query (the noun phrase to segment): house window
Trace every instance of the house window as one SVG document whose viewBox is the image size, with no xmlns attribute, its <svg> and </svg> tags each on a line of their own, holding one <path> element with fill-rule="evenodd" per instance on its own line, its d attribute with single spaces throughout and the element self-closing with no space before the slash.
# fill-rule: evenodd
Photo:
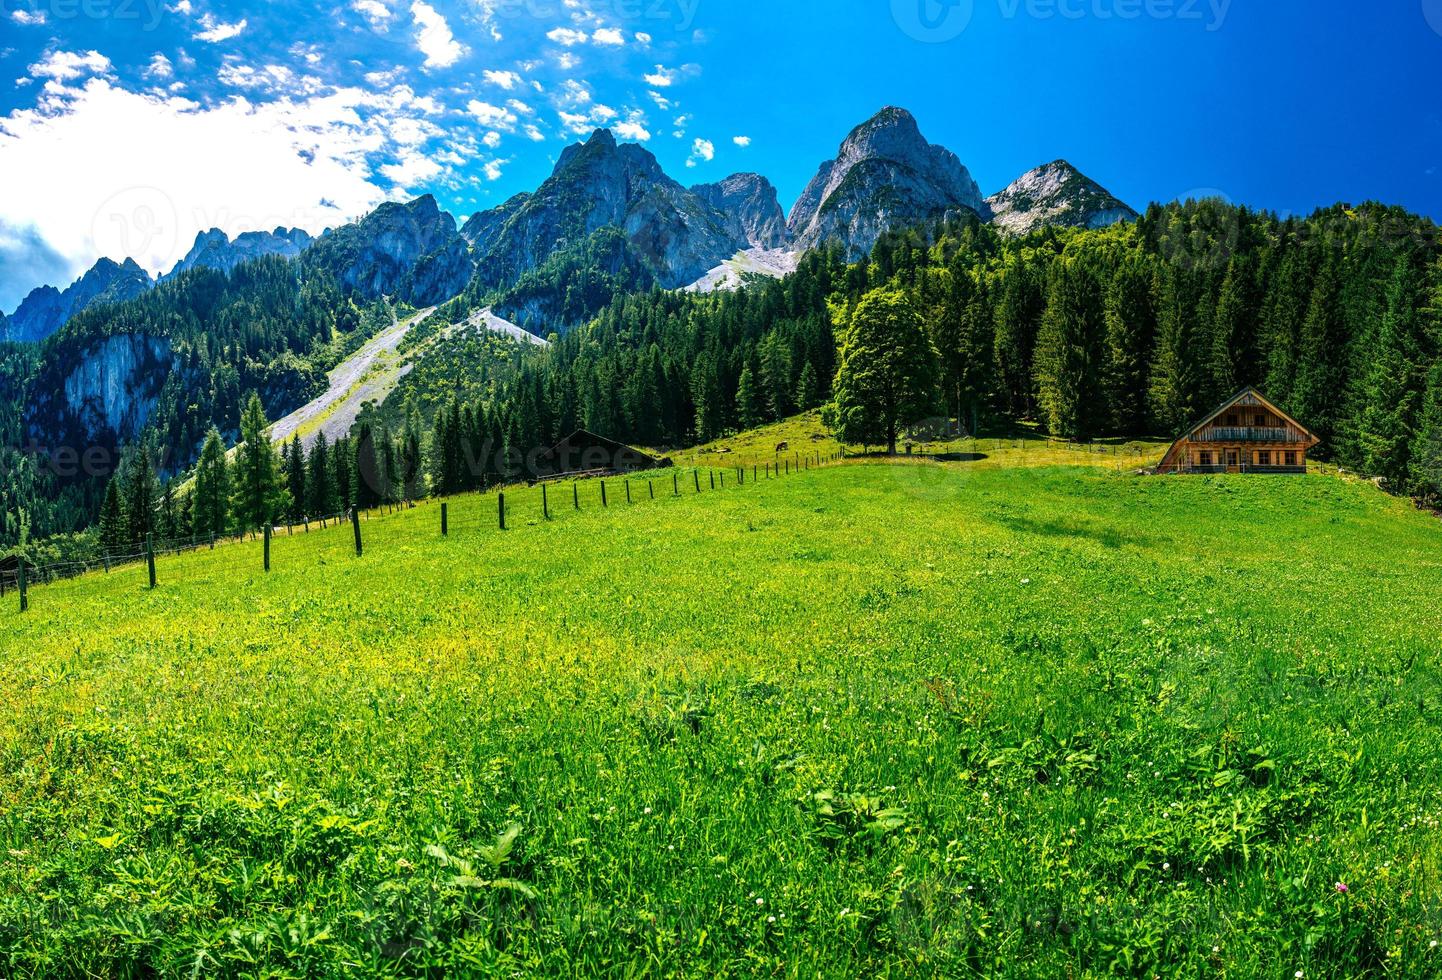
<svg viewBox="0 0 1442 980">
<path fill-rule="evenodd" d="M 1213 454 L 1209 451 L 1202 451 L 1199 455 L 1199 465 L 1204 466 L 1204 467 L 1213 465 Z"/>
<path fill-rule="evenodd" d="M 1293 467 L 1297 465 L 1296 456 L 1296 451 L 1285 451 L 1285 465 L 1289 467 Z"/>
<path fill-rule="evenodd" d="M 1267 450 L 1262 450 L 1257 452 L 1257 463 L 1262 466 L 1271 466 L 1271 451 Z"/>
<path fill-rule="evenodd" d="M 1254 425 L 1257 427 L 1265 427 L 1267 424 L 1267 419 L 1264 413 L 1257 413 L 1254 418 Z"/>
</svg>

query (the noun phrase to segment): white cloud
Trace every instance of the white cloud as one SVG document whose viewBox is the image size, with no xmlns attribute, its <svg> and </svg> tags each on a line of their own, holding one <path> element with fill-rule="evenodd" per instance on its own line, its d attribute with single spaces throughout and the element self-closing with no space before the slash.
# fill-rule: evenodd
<svg viewBox="0 0 1442 980">
<path fill-rule="evenodd" d="M 688 115 L 681 115 L 675 119 L 673 125 L 676 127 L 673 136 L 678 139 L 683 139 L 686 134 L 686 130 L 689 124 L 690 120 Z"/>
<path fill-rule="evenodd" d="M 644 123 L 628 120 L 617 124 L 614 128 L 617 135 L 626 140 L 645 142 L 650 140 L 651 134 L 645 127 Z"/>
<path fill-rule="evenodd" d="M 433 160 L 415 151 L 409 150 L 401 153 L 398 162 L 380 167 L 382 174 L 399 187 L 409 190 L 412 186 L 429 181 L 441 173 L 442 167 Z"/>
<path fill-rule="evenodd" d="M 471 100 L 467 106 L 467 111 L 483 126 L 509 132 L 513 131 L 518 121 L 516 114 L 508 109 L 478 100 Z"/>
<path fill-rule="evenodd" d="M 658 64 L 654 73 L 644 75 L 643 79 L 650 85 L 656 88 L 665 88 L 671 86 L 675 80 L 676 72 Z"/>
<path fill-rule="evenodd" d="M 570 133 L 580 135 L 588 135 L 592 129 L 592 125 L 588 115 L 559 111 L 558 116 L 565 130 Z"/>
<path fill-rule="evenodd" d="M 574 107 L 584 105 L 592 101 L 592 95 L 589 86 L 586 82 L 573 79 L 566 79 L 562 84 L 558 98 L 561 103 L 569 107 Z"/>
<path fill-rule="evenodd" d="M 696 167 L 699 163 L 712 161 L 715 156 L 715 148 L 713 142 L 700 138 L 696 138 L 693 143 L 691 154 L 686 163 L 686 167 Z"/>
<path fill-rule="evenodd" d="M 732 138 L 732 142 L 737 146 L 743 148 L 749 147 L 752 141 L 749 136 L 736 136 Z"/>
<path fill-rule="evenodd" d="M 47 16 L 45 12 L 40 10 L 30 11 L 18 9 L 12 12 L 10 16 L 13 21 L 21 25 L 30 26 L 35 26 L 44 25 L 47 20 Z"/>
<path fill-rule="evenodd" d="M 561 70 L 566 71 L 571 70 L 579 65 L 581 59 L 577 56 L 569 52 L 561 52 L 557 58 L 557 64 Z"/>
<path fill-rule="evenodd" d="M 466 49 L 455 38 L 446 20 L 431 6 L 423 0 L 414 0 L 410 8 L 414 24 L 417 28 L 416 41 L 419 50 L 426 56 L 424 66 L 428 68 L 444 68 L 455 64 L 464 54 Z"/>
<path fill-rule="evenodd" d="M 521 100 L 512 98 L 507 101 L 507 106 L 513 111 L 519 115 L 525 115 L 527 116 L 534 115 L 535 111 L 531 106 Z"/>
<path fill-rule="evenodd" d="M 669 99 L 660 93 L 655 91 L 649 91 L 648 95 L 662 111 L 666 111 L 672 108 L 674 103 Z"/>
<path fill-rule="evenodd" d="M 588 36 L 585 32 L 567 28 L 558 27 L 548 32 L 546 36 L 553 42 L 566 47 L 570 47 L 587 43 Z"/>
<path fill-rule="evenodd" d="M 167 9 L 173 12 L 188 16 L 193 13 L 193 7 L 190 0 L 179 0 L 174 6 Z"/>
<path fill-rule="evenodd" d="M 161 79 L 170 78 L 173 74 L 173 66 L 169 59 L 162 53 L 156 52 L 147 66 L 142 73 L 144 77 L 152 79 Z"/>
<path fill-rule="evenodd" d="M 483 76 L 488 83 L 499 87 L 509 92 L 523 83 L 521 76 L 513 71 L 484 70 Z"/>
<path fill-rule="evenodd" d="M 527 124 L 523 130 L 524 134 L 533 141 L 538 142 L 544 141 L 546 137 L 536 125 L 532 124 Z"/>
<path fill-rule="evenodd" d="M 495 8 L 501 0 L 475 0 L 481 12 L 481 23 L 489 32 L 493 41 L 498 42 L 503 41 L 503 36 L 496 22 Z"/>
<path fill-rule="evenodd" d="M 600 28 L 592 33 L 592 39 L 596 44 L 606 46 L 621 46 L 625 44 L 625 37 L 618 28 Z"/>
<path fill-rule="evenodd" d="M 393 18 L 393 12 L 386 4 L 375 0 L 352 0 L 352 9 L 361 14 L 370 24 L 372 28 L 382 33 L 388 31 L 388 22 Z"/>
<path fill-rule="evenodd" d="M 591 119 L 599 123 L 605 123 L 615 118 L 618 114 L 615 109 L 603 104 L 598 104 L 592 107 L 590 115 Z"/>
<path fill-rule="evenodd" d="M 481 142 L 486 146 L 493 149 L 499 147 L 502 141 L 501 133 L 493 130 L 485 134 Z"/>
<path fill-rule="evenodd" d="M 31 76 L 37 78 L 48 78 L 58 82 L 70 81 L 86 74 L 102 74 L 111 71 L 111 61 L 94 49 L 84 53 L 61 51 L 50 52 L 43 60 L 29 66 L 28 71 Z"/>
<path fill-rule="evenodd" d="M 368 212 L 388 196 L 371 167 L 377 158 L 397 153 L 396 176 L 411 178 L 425 166 L 397 148 L 389 133 L 390 122 L 416 113 L 414 95 L 345 89 L 321 96 L 257 104 L 239 96 L 209 107 L 185 99 L 130 91 L 95 77 L 40 109 L 16 110 L 0 120 L 0 221 L 13 228 L 31 228 L 78 273 L 101 256 L 132 257 L 153 272 L 167 271 L 191 244 L 197 232 L 216 225 L 231 234 L 286 225 L 318 232 Z"/>
<path fill-rule="evenodd" d="M 645 45 L 649 45 L 653 39 L 651 34 L 643 32 L 639 32 L 634 35 L 635 40 L 638 44 Z"/>
<path fill-rule="evenodd" d="M 233 23 L 226 23 L 218 21 L 213 15 L 207 13 L 201 17 L 200 24 L 204 30 L 195 34 L 194 39 L 210 43 L 219 43 L 238 36 L 246 29 L 248 22 L 245 18 Z"/>
<path fill-rule="evenodd" d="M 502 175 L 502 166 L 510 161 L 505 160 L 495 160 L 485 163 L 483 170 L 488 181 L 495 181 L 500 179 Z"/>
</svg>

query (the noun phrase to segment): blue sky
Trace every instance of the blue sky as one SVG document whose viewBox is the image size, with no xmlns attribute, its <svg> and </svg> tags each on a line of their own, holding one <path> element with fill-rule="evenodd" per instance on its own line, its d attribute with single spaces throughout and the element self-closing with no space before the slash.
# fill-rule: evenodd
<svg viewBox="0 0 1442 980">
<path fill-rule="evenodd" d="M 564 145 L 603 124 L 650 147 L 670 174 L 688 184 L 750 169 L 770 176 L 787 208 L 850 128 L 886 104 L 911 108 L 928 138 L 954 149 L 988 194 L 1035 165 L 1063 156 L 1134 206 L 1209 193 L 1276 211 L 1301 213 L 1339 201 L 1381 200 L 1442 218 L 1442 0 L 1402 0 L 1380 5 L 1292 0 L 780 0 L 292 0 L 246 5 L 208 0 L 4 0 L 0 28 L 0 248 L 0 309 L 11 310 L 29 287 L 69 281 L 102 254 L 135 257 L 153 271 L 169 268 L 203 227 L 239 231 L 287 224 L 318 231 L 393 199 L 431 191 L 460 218 L 539 184 Z"/>
</svg>

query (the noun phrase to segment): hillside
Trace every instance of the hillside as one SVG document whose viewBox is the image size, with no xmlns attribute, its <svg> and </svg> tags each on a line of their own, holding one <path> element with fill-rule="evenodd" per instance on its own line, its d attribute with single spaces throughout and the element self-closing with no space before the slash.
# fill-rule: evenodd
<svg viewBox="0 0 1442 980">
<path fill-rule="evenodd" d="M 640 477 L 629 507 L 616 480 L 604 511 L 596 482 L 549 487 L 554 520 L 542 521 L 538 488 L 509 492 L 510 531 L 497 531 L 494 495 L 452 499 L 447 539 L 435 503 L 364 521 L 365 557 L 355 558 L 348 527 L 278 538 L 268 576 L 256 542 L 160 560 L 155 593 L 135 566 L 33 590 L 30 613 L 0 615 L 0 793 L 7 860 L 0 862 L 0 970 L 10 975 L 185 973 L 593 975 L 645 970 L 667 975 L 1362 976 L 1435 977 L 1439 836 L 1436 638 L 1442 631 L 1442 525 L 1364 483 L 1333 478 L 1137 478 L 1097 469 L 853 464 L 717 490 L 660 473 L 654 502 Z"/>
</svg>

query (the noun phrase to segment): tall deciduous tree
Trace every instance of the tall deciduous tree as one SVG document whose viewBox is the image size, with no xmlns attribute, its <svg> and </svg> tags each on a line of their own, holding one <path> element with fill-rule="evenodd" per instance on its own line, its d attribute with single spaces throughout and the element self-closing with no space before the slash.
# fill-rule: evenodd
<svg viewBox="0 0 1442 980">
<path fill-rule="evenodd" d="M 846 443 L 885 444 L 894 455 L 902 426 L 921 419 L 935 409 L 939 355 L 925 331 L 923 320 L 908 297 L 898 290 L 880 289 L 867 293 L 859 303 L 844 334 L 837 377 L 833 389 L 833 399 L 826 412 L 827 423 Z"/>
</svg>

